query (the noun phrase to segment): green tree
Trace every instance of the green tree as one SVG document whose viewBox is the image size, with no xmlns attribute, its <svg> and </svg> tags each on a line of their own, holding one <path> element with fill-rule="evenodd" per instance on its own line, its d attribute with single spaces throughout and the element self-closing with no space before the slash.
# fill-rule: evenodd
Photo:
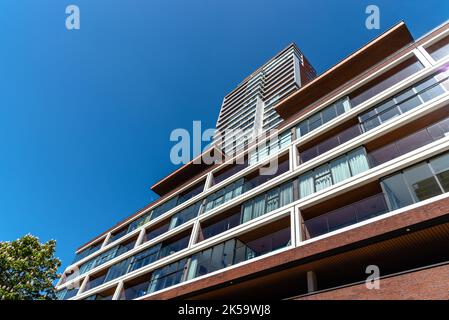
<svg viewBox="0 0 449 320">
<path fill-rule="evenodd" d="M 61 264 L 60 260 L 54 256 L 56 247 L 56 240 L 51 240 L 42 244 L 37 237 L 27 234 L 21 238 L 11 242 L 0 242 L 0 300 L 48 300 L 55 299 L 55 291 L 53 283 L 58 277 L 57 270 Z"/>
</svg>

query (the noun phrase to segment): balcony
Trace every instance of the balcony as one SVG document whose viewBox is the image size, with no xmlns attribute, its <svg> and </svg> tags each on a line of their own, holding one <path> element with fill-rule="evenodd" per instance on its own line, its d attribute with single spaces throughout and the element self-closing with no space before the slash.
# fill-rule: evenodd
<svg viewBox="0 0 449 320">
<path fill-rule="evenodd" d="M 333 231 L 334 231 L 363 221 L 383 214 L 388 212 L 388 207 L 383 194 L 379 193 L 354 203 L 329 212 L 314 218 L 304 221 L 302 231 L 303 229 L 304 241 Z"/>
</svg>

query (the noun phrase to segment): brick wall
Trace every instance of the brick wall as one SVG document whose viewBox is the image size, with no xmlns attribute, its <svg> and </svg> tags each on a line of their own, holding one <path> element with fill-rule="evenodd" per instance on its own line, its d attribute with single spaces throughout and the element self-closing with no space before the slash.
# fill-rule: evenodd
<svg viewBox="0 0 449 320">
<path fill-rule="evenodd" d="M 294 300 L 431 300 L 445 300 L 449 299 L 449 265 L 435 267 L 390 277 L 386 278 L 380 280 L 380 288 L 377 290 L 373 289 L 371 290 L 367 289 L 364 283 L 315 294 L 310 295 L 297 298 Z"/>
</svg>

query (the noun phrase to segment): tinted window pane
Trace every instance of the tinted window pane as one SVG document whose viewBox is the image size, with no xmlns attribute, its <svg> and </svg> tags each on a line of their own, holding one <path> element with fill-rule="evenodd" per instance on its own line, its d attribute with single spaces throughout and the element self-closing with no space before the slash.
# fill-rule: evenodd
<svg viewBox="0 0 449 320">
<path fill-rule="evenodd" d="M 324 109 L 322 113 L 323 115 L 323 123 L 329 122 L 337 116 L 336 111 L 334 105 L 331 105 L 331 106 Z"/>
<path fill-rule="evenodd" d="M 303 136 L 309 132 L 307 120 L 302 122 L 301 122 L 299 126 L 298 127 L 297 132 L 297 136 L 299 137 Z"/>
<path fill-rule="evenodd" d="M 449 192 L 449 154 L 447 154 L 442 156 L 431 161 L 430 160 L 430 164 L 435 172 L 439 180 L 445 191 L 445 192 Z"/>
<path fill-rule="evenodd" d="M 424 129 L 400 140 L 396 143 L 397 147 L 398 150 L 400 154 L 404 154 L 416 149 L 420 147 L 428 144 L 432 142 L 433 140 L 427 131 L 427 130 Z"/>
<path fill-rule="evenodd" d="M 383 180 L 382 183 L 384 189 L 387 195 L 392 210 L 398 209 L 405 206 L 412 204 L 413 200 L 407 187 L 402 177 L 402 173 L 397 175 L 393 176 Z"/>
<path fill-rule="evenodd" d="M 363 128 L 364 126 L 365 131 L 368 131 L 375 128 L 380 125 L 380 121 L 378 117 L 376 117 L 363 123 Z"/>
<path fill-rule="evenodd" d="M 306 162 L 318 156 L 318 153 L 317 148 L 314 147 L 300 153 L 300 156 L 302 163 Z"/>
<path fill-rule="evenodd" d="M 402 112 L 404 113 L 413 109 L 421 104 L 421 100 L 416 96 L 415 97 L 407 100 L 401 103 L 399 106 Z"/>
<path fill-rule="evenodd" d="M 437 85 L 432 87 L 420 94 L 421 98 L 426 102 L 444 93 L 444 91 L 440 85 Z"/>
<path fill-rule="evenodd" d="M 443 58 L 448 55 L 449 55 L 449 37 L 447 37 L 428 48 L 427 49 L 427 50 L 434 60 L 439 60 Z"/>
<path fill-rule="evenodd" d="M 391 160 L 399 156 L 399 154 L 394 143 L 393 143 L 386 146 L 380 148 L 373 151 L 369 154 L 372 166 L 376 166 Z"/>
<path fill-rule="evenodd" d="M 400 103 L 414 95 L 415 95 L 415 91 L 414 93 L 413 89 L 409 89 L 396 96 L 395 97 L 397 103 Z"/>
<path fill-rule="evenodd" d="M 345 101 L 347 100 L 341 100 L 335 103 L 335 104 L 337 115 L 339 115 L 343 114 L 346 110 L 345 109 L 345 105 L 343 104 L 348 103 L 348 104 L 350 103 Z"/>
<path fill-rule="evenodd" d="M 439 186 L 434 176 L 433 176 L 427 163 L 425 163 L 417 166 L 404 171 L 404 176 L 409 185 L 410 189 L 413 193 L 415 200 L 419 201 L 427 199 L 442 193 L 442 191 Z"/>
<path fill-rule="evenodd" d="M 394 107 L 385 111 L 380 114 L 379 113 L 379 117 L 383 123 L 401 114 L 397 106 Z"/>
<path fill-rule="evenodd" d="M 310 116 L 309 123 L 309 130 L 311 131 L 317 128 L 322 125 L 321 114 L 322 113 L 319 113 L 315 115 L 311 117 Z"/>
<path fill-rule="evenodd" d="M 387 110 L 388 110 L 395 106 L 395 101 L 392 99 L 385 102 L 376 108 L 377 113 L 380 114 Z"/>
</svg>

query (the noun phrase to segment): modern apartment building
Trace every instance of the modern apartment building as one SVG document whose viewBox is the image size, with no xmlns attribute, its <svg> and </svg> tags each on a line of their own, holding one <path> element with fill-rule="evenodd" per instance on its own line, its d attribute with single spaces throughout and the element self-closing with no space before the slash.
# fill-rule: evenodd
<svg viewBox="0 0 449 320">
<path fill-rule="evenodd" d="M 316 77 L 316 73 L 314 69 L 295 44 L 291 44 L 249 76 L 233 90 L 224 97 L 216 127 L 215 141 L 223 152 L 229 155 L 233 155 L 244 149 L 252 140 L 263 132 L 276 128 L 282 120 L 275 110 L 276 105 Z"/>
<path fill-rule="evenodd" d="M 244 161 L 211 164 L 190 162 L 152 186 L 159 199 L 79 248 L 74 261 L 67 269 L 57 286 L 59 298 L 79 300 L 116 299 L 297 299 L 449 299 L 449 23 L 444 24 L 415 40 L 402 21 L 317 77 L 309 66 L 306 77 L 296 77 L 305 58 L 293 44 L 252 75 L 225 97 L 217 125 L 218 132 L 238 119 L 238 125 L 252 131 L 253 142 L 245 145 L 236 157 Z M 276 127 L 279 133 L 268 144 L 254 139 L 254 133 Z M 281 72 L 284 58 L 289 79 L 283 82 L 282 89 L 276 89 L 274 71 Z M 365 286 L 370 270 L 379 270 L 380 288 Z M 273 159 L 277 159 L 278 169 L 270 175 L 262 175 L 260 169 Z M 227 146 L 218 143 L 217 152 Z"/>
</svg>

